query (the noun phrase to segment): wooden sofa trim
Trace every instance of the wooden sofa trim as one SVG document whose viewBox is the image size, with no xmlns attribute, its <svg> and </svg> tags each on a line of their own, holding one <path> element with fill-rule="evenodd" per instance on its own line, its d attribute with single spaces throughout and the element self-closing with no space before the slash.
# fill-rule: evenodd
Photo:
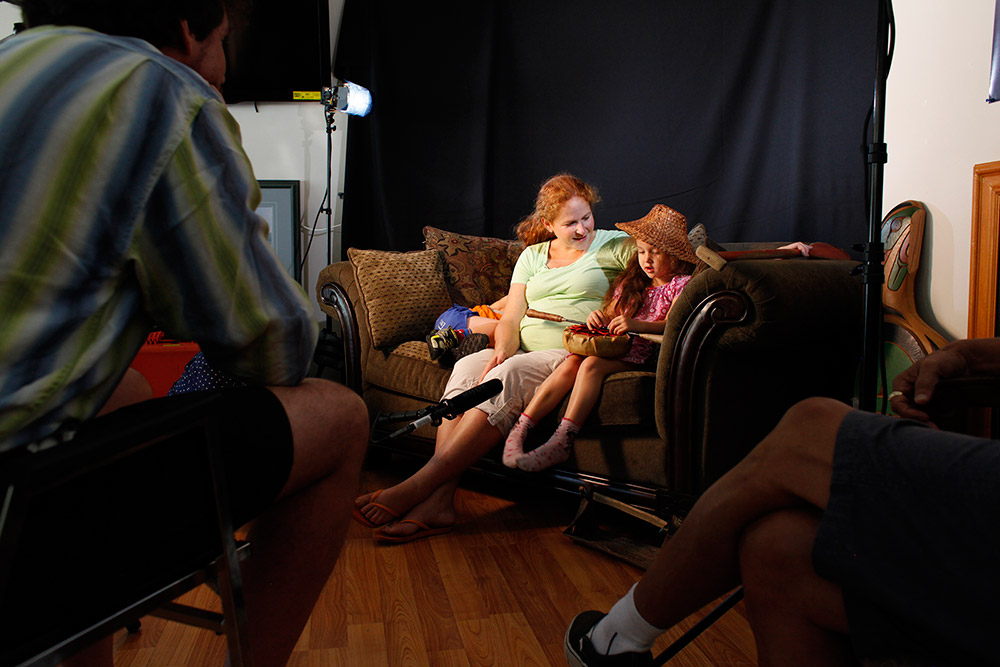
<svg viewBox="0 0 1000 667">
<path fill-rule="evenodd" d="M 360 338 L 356 316 L 354 309 L 345 289 L 338 284 L 327 282 L 320 289 L 320 297 L 322 304 L 334 309 L 338 316 L 341 324 L 344 344 L 345 368 L 345 385 L 360 396 L 362 392 L 362 380 Z"/>
<path fill-rule="evenodd" d="M 748 321 L 752 313 L 751 302 L 745 293 L 734 290 L 724 290 L 708 296 L 692 311 L 682 328 L 682 332 L 672 352 L 672 360 L 668 384 L 666 405 L 669 416 L 667 457 L 669 469 L 673 478 L 673 491 L 681 493 L 694 493 L 696 488 L 701 488 L 705 480 L 705 463 L 703 456 L 695 458 L 690 448 L 677 446 L 677 443 L 690 443 L 695 427 L 694 420 L 699 412 L 695 404 L 696 398 L 691 389 L 705 359 L 703 352 L 707 343 L 723 328 L 734 326 Z M 692 480 L 696 481 L 695 487 L 686 488 Z"/>
</svg>

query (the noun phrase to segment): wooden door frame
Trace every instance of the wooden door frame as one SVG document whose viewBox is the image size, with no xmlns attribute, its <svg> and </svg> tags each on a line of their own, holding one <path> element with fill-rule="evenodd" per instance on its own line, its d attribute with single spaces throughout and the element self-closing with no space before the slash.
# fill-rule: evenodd
<svg viewBox="0 0 1000 667">
<path fill-rule="evenodd" d="M 1000 161 L 974 165 L 974 176 L 972 213 L 969 302 L 968 337 L 973 338 L 995 337 L 996 333 L 998 266 L 1000 239 Z"/>
</svg>

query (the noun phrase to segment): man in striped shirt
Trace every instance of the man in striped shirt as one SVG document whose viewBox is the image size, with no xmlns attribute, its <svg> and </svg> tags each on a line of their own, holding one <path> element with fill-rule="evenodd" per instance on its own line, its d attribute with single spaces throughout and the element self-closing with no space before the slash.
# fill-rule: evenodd
<svg viewBox="0 0 1000 667">
<path fill-rule="evenodd" d="M 341 385 L 305 377 L 318 334 L 317 320 L 303 290 L 290 278 L 266 241 L 266 223 L 254 213 L 261 196 L 235 122 L 220 96 L 226 66 L 222 43 L 228 33 L 229 0 L 106 0 L 24 0 L 23 13 L 29 29 L 0 44 L 0 344 L 0 451 L 107 431 L 162 409 L 164 399 L 149 400 L 148 385 L 127 368 L 154 323 L 176 338 L 196 340 L 213 365 L 249 383 L 250 388 L 225 391 L 227 465 L 239 518 L 250 519 L 271 507 L 252 530 L 254 556 L 245 568 L 252 648 L 256 664 L 284 664 L 338 555 L 368 433 L 367 411 L 359 398 Z M 329 525 L 317 531 L 317 517 Z"/>
</svg>

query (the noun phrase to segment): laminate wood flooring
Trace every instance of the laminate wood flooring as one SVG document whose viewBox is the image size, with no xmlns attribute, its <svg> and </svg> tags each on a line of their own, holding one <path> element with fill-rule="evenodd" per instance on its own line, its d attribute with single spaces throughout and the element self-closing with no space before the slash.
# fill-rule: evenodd
<svg viewBox="0 0 1000 667">
<path fill-rule="evenodd" d="M 549 491 L 510 489 L 494 479 L 468 475 L 458 495 L 459 524 L 453 532 L 404 545 L 376 546 L 369 530 L 351 521 L 343 551 L 288 664 L 294 667 L 499 666 L 564 665 L 563 635 L 571 619 L 585 608 L 607 610 L 642 574 L 641 570 L 574 542 L 561 533 L 574 517 L 578 502 L 574 496 Z M 223 665 L 226 640 L 210 632 L 147 616 L 139 632 L 115 634 L 115 665 L 121 667 Z M 756 650 L 741 602 L 669 663 L 677 666 L 756 665 Z M 362 473 L 362 492 L 392 485 L 413 470 L 412 463 L 398 460 L 387 466 Z M 653 649 L 657 654 L 708 611 L 711 605 L 666 634 Z M 185 595 L 181 601 L 218 609 L 214 594 L 203 586 Z"/>
</svg>

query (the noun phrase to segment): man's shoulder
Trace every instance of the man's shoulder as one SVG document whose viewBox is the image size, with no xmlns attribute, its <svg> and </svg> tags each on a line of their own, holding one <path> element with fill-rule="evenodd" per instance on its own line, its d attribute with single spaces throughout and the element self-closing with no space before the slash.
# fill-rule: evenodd
<svg viewBox="0 0 1000 667">
<path fill-rule="evenodd" d="M 17 35 L 4 45 L 11 50 L 19 49 L 47 67 L 56 68 L 102 68 L 105 72 L 116 67 L 135 69 L 146 68 L 145 71 L 158 74 L 160 79 L 176 81 L 178 85 L 193 88 L 206 97 L 216 97 L 217 93 L 196 72 L 167 56 L 146 41 L 138 38 L 109 35 L 86 28 L 70 26 L 40 26 Z"/>
</svg>

